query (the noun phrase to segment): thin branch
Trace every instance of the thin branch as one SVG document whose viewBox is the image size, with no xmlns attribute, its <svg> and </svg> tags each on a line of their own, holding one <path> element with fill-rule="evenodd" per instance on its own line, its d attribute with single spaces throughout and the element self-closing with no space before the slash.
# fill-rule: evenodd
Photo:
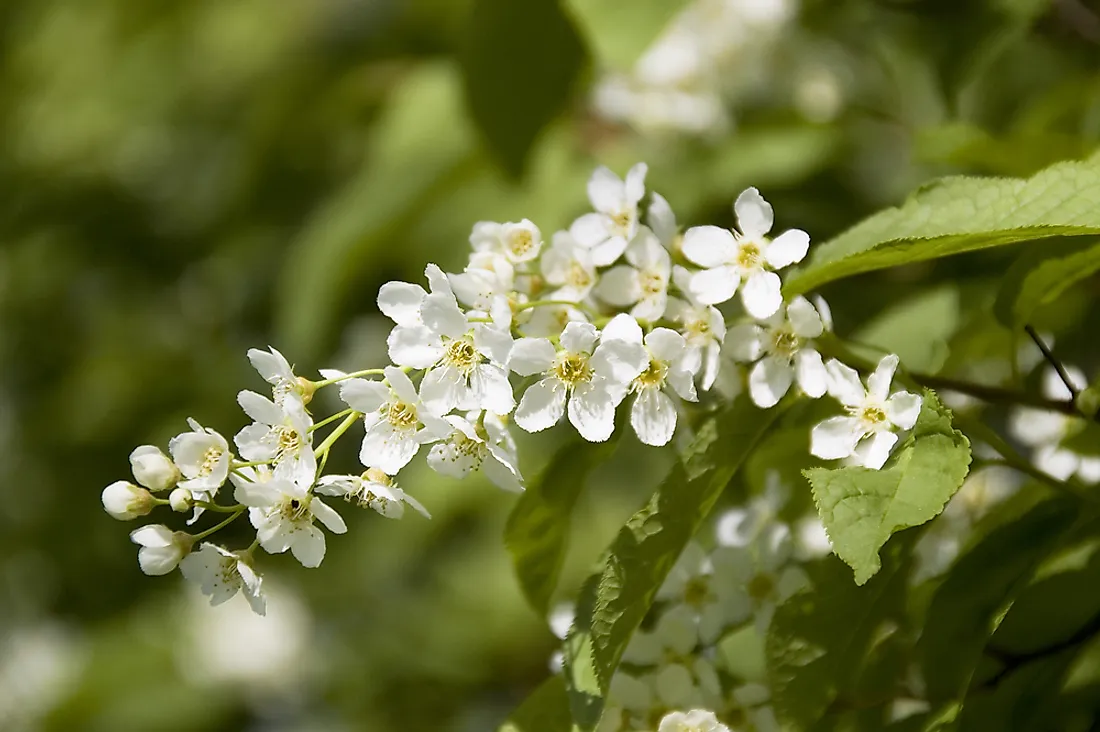
<svg viewBox="0 0 1100 732">
<path fill-rule="evenodd" d="M 1025 330 L 1039 348 L 1044 357 L 1055 370 L 1062 381 L 1069 391 L 1074 401 L 1077 398 L 1078 390 L 1071 380 L 1063 365 L 1055 356 L 1035 330 L 1031 325 L 1025 325 Z"/>
</svg>

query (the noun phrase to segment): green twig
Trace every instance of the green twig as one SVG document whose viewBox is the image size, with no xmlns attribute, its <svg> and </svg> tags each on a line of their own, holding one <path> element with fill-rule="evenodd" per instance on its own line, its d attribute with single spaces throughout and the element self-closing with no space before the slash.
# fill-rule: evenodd
<svg viewBox="0 0 1100 732">
<path fill-rule="evenodd" d="M 202 532 L 193 536 L 193 541 L 196 542 L 200 541 L 215 533 L 228 525 L 238 518 L 246 508 L 242 506 L 227 518 L 218 524 Z"/>
<path fill-rule="evenodd" d="M 1077 388 L 1072 382 L 1066 370 L 1063 365 L 1055 356 L 1035 330 L 1031 325 L 1025 325 L 1025 330 L 1038 347 L 1047 361 L 1055 370 L 1059 377 L 1070 392 L 1072 399 L 1076 399 L 1078 392 Z"/>
</svg>

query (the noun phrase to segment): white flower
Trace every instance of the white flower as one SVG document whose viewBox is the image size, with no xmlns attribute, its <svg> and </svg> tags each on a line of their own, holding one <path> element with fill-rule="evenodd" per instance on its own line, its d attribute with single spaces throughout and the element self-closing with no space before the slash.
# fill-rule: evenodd
<svg viewBox="0 0 1100 732">
<path fill-rule="evenodd" d="M 165 575 L 173 570 L 190 550 L 194 540 L 192 536 L 184 532 L 174 532 L 163 525 L 145 525 L 130 533 L 130 540 L 142 547 L 138 553 L 139 565 L 145 574 L 153 576 Z"/>
<path fill-rule="evenodd" d="M 882 468 L 898 438 L 893 429 L 909 430 L 916 423 L 921 407 L 921 397 L 904 391 L 889 393 L 894 372 L 898 364 L 898 356 L 890 354 L 882 359 L 864 387 L 856 371 L 834 359 L 827 364 L 830 381 L 829 392 L 846 407 L 850 416 L 829 418 L 815 426 L 811 434 L 811 454 L 824 459 L 839 459 L 853 456 L 858 464 L 871 469 Z"/>
<path fill-rule="evenodd" d="M 332 475 L 324 476 L 318 481 L 316 492 L 320 494 L 339 497 L 363 507 L 368 507 L 387 518 L 400 519 L 404 514 L 404 507 L 406 503 L 426 518 L 432 518 L 424 506 L 397 486 L 393 478 L 378 468 L 370 468 L 360 476 L 348 475 Z"/>
<path fill-rule="evenodd" d="M 498 297 L 511 298 L 520 298 L 514 291 L 515 285 L 515 273 L 513 265 L 502 255 L 490 252 L 479 252 L 472 255 L 469 263 L 463 273 L 447 275 L 452 290 L 458 301 L 473 309 L 471 314 L 475 313 L 480 316 L 488 315 Z"/>
<path fill-rule="evenodd" d="M 636 319 L 646 321 L 656 321 L 664 315 L 668 299 L 668 289 L 671 272 L 671 259 L 668 252 L 649 228 L 641 227 L 626 249 L 626 259 L 629 264 L 614 267 L 602 275 L 595 293 L 605 302 L 618 307 L 632 306 L 630 313 Z"/>
<path fill-rule="evenodd" d="M 631 424 L 640 441 L 651 446 L 663 446 L 672 440 L 677 422 L 677 412 L 675 402 L 664 390 L 671 390 L 684 400 L 697 401 L 693 375 L 685 366 L 687 351 L 684 337 L 668 328 L 655 328 L 643 338 L 641 328 L 630 315 L 614 318 L 603 331 L 602 337 L 605 341 L 614 339 L 644 346 L 646 357 L 642 372 L 631 382 L 630 391 L 636 395 L 631 410 Z"/>
<path fill-rule="evenodd" d="M 125 521 L 149 514 L 155 506 L 155 501 L 151 493 L 146 489 L 125 481 L 116 481 L 105 488 L 102 493 L 101 500 L 105 511 L 115 519 Z"/>
<path fill-rule="evenodd" d="M 465 418 L 453 414 L 444 418 L 454 429 L 446 439 L 434 445 L 430 451 L 427 460 L 430 467 L 441 474 L 460 479 L 472 471 L 481 470 L 489 480 L 502 489 L 515 492 L 523 491 L 523 482 L 519 472 L 515 443 L 502 420 L 496 415 L 487 412 L 479 424 L 477 413 L 471 413 Z"/>
<path fill-rule="evenodd" d="M 810 302 L 799 295 L 788 304 L 784 313 L 782 309 L 759 324 L 742 324 L 729 330 L 725 339 L 725 349 L 735 361 L 755 363 L 749 375 L 750 394 L 753 402 L 761 408 L 771 408 L 785 395 L 794 380 L 808 397 L 818 398 L 826 392 L 829 377 L 820 355 L 809 342 L 823 334 L 823 325 L 821 317 Z"/>
<path fill-rule="evenodd" d="M 245 390 L 238 393 L 238 403 L 254 423 L 241 429 L 233 439 L 244 459 L 257 462 L 273 461 L 277 473 L 288 480 L 309 485 L 313 482 L 317 466 L 312 447 L 311 420 L 301 400 L 296 394 L 287 394 L 280 405 L 257 393 Z"/>
<path fill-rule="evenodd" d="M 646 728 L 646 719 L 650 716 L 654 702 L 652 686 L 645 680 L 638 678 L 621 670 L 616 670 L 612 677 L 606 702 L 604 712 L 596 728 L 596 732 L 616 732 Z"/>
<path fill-rule="evenodd" d="M 624 181 L 608 169 L 601 166 L 595 170 L 588 183 L 588 195 L 591 203 L 597 212 L 583 215 L 574 222 L 570 229 L 571 236 L 582 246 L 590 250 L 593 263 L 597 266 L 608 266 L 619 258 L 638 229 L 638 204 L 646 194 L 644 185 L 647 168 L 646 163 L 638 163 L 629 170 Z"/>
<path fill-rule="evenodd" d="M 541 233 L 537 226 L 526 218 L 517 223 L 478 222 L 474 226 L 470 238 L 470 242 L 476 252 L 489 252 L 503 254 L 510 262 L 517 263 L 535 260 L 539 255 L 542 243 Z"/>
<path fill-rule="evenodd" d="M 531 313 L 530 319 L 519 327 L 522 334 L 529 337 L 558 337 L 569 322 L 589 322 L 584 312 L 575 307 L 568 305 L 548 305 L 527 310 L 523 313 Z"/>
<path fill-rule="evenodd" d="M 716 573 L 716 567 L 710 556 L 698 543 L 691 541 L 686 546 L 667 576 L 657 595 L 657 599 L 690 608 L 697 620 L 699 639 L 706 645 L 713 644 L 727 628 L 743 623 L 751 613 L 751 605 L 739 587 L 731 582 L 730 576 Z"/>
<path fill-rule="evenodd" d="M 1030 408 L 1021 408 L 1014 411 L 1010 418 L 1009 427 L 1014 436 L 1025 444 L 1033 448 L 1032 460 L 1038 469 L 1060 480 L 1065 480 L 1075 475 L 1084 482 L 1089 484 L 1100 482 L 1100 457 L 1081 455 L 1058 444 L 1065 438 L 1074 433 L 1081 420 L 1076 417 L 1056 412 Z M 1053 368 L 1047 368 L 1043 374 L 1042 392 L 1048 399 L 1071 402 L 1073 395 Z M 1070 381 L 1079 392 L 1088 386 L 1085 374 L 1077 368 L 1070 366 L 1065 369 Z"/>
<path fill-rule="evenodd" d="M 732 585 L 739 597 L 726 599 L 732 605 L 740 601 L 749 604 L 758 631 L 763 634 L 769 625 L 776 607 L 808 584 L 808 578 L 803 570 L 791 562 L 793 550 L 790 528 L 785 524 L 770 522 L 763 526 L 748 545 L 721 546 L 711 554 L 715 576 Z"/>
<path fill-rule="evenodd" d="M 460 308 L 445 275 L 434 265 L 428 265 L 427 272 L 432 284 L 432 293 L 423 298 L 419 311 L 422 324 L 412 325 L 397 324 L 388 339 L 390 356 L 396 365 L 427 370 L 420 387 L 420 398 L 435 414 L 444 414 L 456 407 L 464 409 L 485 409 L 500 414 L 508 414 L 514 406 L 514 399 L 505 367 L 512 342 L 510 333 L 511 309 L 502 296 L 492 304 L 493 323 L 472 322 Z M 378 300 L 381 306 L 386 293 L 381 293 Z"/>
<path fill-rule="evenodd" d="M 690 706 L 714 704 L 721 701 L 721 684 L 713 665 L 707 657 L 696 652 L 698 635 L 694 611 L 688 605 L 677 605 L 668 609 L 661 615 L 652 631 L 637 631 L 623 654 L 623 660 L 629 663 L 656 666 L 655 671 L 647 677 L 656 698 L 666 708 L 682 708 Z"/>
<path fill-rule="evenodd" d="M 679 235 L 679 227 L 670 205 L 665 198 L 654 192 L 651 197 L 651 201 L 647 214 L 649 227 L 660 242 L 666 249 L 673 253 L 680 252 L 681 239 Z"/>
<path fill-rule="evenodd" d="M 400 369 L 391 366 L 384 368 L 386 383 L 354 378 L 343 383 L 340 390 L 341 398 L 352 408 L 363 413 L 366 432 L 360 452 L 360 460 L 367 468 L 378 468 L 393 476 L 410 462 L 422 445 L 444 438 L 452 429 L 449 424 L 426 408 L 408 376 Z"/>
<path fill-rule="evenodd" d="M 592 324 L 570 322 L 562 333 L 558 350 L 548 340 L 539 338 L 523 338 L 515 342 L 509 363 L 511 369 L 522 376 L 543 374 L 543 378 L 525 391 L 515 414 L 516 423 L 527 432 L 537 432 L 555 425 L 567 410 L 569 420 L 582 436 L 589 441 L 600 442 L 607 440 L 613 432 L 615 409 L 625 396 L 627 386 L 645 368 L 646 354 L 641 345 L 617 339 L 604 339 L 596 348 L 599 332 Z M 612 320 L 630 317 L 623 314 Z"/>
<path fill-rule="evenodd" d="M 169 442 L 169 451 L 185 480 L 179 483 L 179 487 L 187 489 L 204 498 L 212 497 L 226 480 L 229 473 L 231 455 L 226 439 L 214 430 L 203 427 L 193 419 L 187 419 L 193 431 L 179 434 Z"/>
<path fill-rule="evenodd" d="M 685 233 L 681 249 L 687 259 L 705 268 L 693 277 L 690 286 L 696 300 L 707 305 L 728 301 L 740 288 L 742 302 L 747 312 L 756 319 L 770 317 L 782 304 L 781 281 L 774 271 L 803 260 L 807 252 L 810 239 L 805 232 L 796 229 L 788 230 L 772 241 L 766 237 L 773 224 L 773 209 L 760 195 L 756 188 L 749 188 L 740 195 L 734 205 L 741 232 L 710 226 L 693 227 Z"/>
<path fill-rule="evenodd" d="M 261 546 L 269 553 L 281 553 L 289 549 L 303 566 L 312 568 L 319 566 L 325 555 L 326 545 L 324 534 L 313 524 L 315 518 L 333 533 L 344 534 L 347 529 L 342 517 L 309 491 L 310 483 L 300 484 L 276 475 L 262 481 L 266 475 L 253 472 L 243 477 L 236 473 L 231 477 L 235 486 L 234 497 L 240 503 L 249 507 L 249 517 Z"/>
<path fill-rule="evenodd" d="M 309 403 L 314 389 L 308 380 L 302 379 L 295 375 L 292 367 L 284 356 L 274 348 L 269 346 L 268 352 L 253 348 L 248 350 L 247 355 L 249 360 L 255 369 L 272 387 L 273 395 L 275 403 L 280 405 L 288 395 L 294 394 L 305 403 Z"/>
<path fill-rule="evenodd" d="M 597 282 L 598 277 L 590 250 L 580 245 L 569 232 L 560 231 L 553 234 L 551 246 L 544 254 L 541 261 L 542 272 L 548 284 L 557 288 L 548 294 L 548 299 L 574 302 L 581 302 L 587 297 Z"/>
<path fill-rule="evenodd" d="M 241 591 L 253 611 L 262 617 L 266 611 L 266 601 L 261 591 L 262 578 L 255 571 L 240 555 L 213 544 L 205 543 L 180 562 L 180 569 L 185 578 L 199 586 L 203 594 L 208 596 L 213 607 L 225 602 Z"/>
<path fill-rule="evenodd" d="M 133 473 L 138 483 L 153 491 L 164 491 L 176 486 L 181 476 L 179 468 L 157 447 L 150 445 L 136 447 L 129 457 Z"/>
<path fill-rule="evenodd" d="M 673 280 L 686 299 L 670 297 L 666 309 L 666 317 L 681 324 L 680 332 L 685 337 L 688 351 L 684 366 L 699 377 L 699 386 L 704 390 L 709 390 L 714 384 L 719 371 L 721 347 L 727 332 L 723 316 L 717 308 L 694 299 L 689 287 L 692 275 L 687 269 L 677 266 L 673 268 Z"/>
<path fill-rule="evenodd" d="M 731 732 L 727 726 L 719 722 L 712 711 L 696 709 L 688 712 L 672 712 L 666 715 L 661 720 L 657 732 Z"/>
</svg>

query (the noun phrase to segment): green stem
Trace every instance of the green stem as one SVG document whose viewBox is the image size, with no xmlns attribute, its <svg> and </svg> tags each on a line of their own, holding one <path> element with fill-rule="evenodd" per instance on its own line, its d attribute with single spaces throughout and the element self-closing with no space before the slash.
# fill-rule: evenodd
<svg viewBox="0 0 1100 732">
<path fill-rule="evenodd" d="M 272 460 L 262 460 L 264 461 L 240 462 L 234 461 L 232 464 L 232 469 L 235 470 L 251 467 L 255 467 L 263 465 L 269 465 Z"/>
<path fill-rule="evenodd" d="M 310 432 L 323 427 L 350 414 L 353 410 L 349 408 L 332 415 L 313 425 L 309 428 Z"/>
<path fill-rule="evenodd" d="M 1047 361 L 1055 370 L 1059 377 L 1070 392 L 1072 398 L 1075 400 L 1079 391 L 1072 382 L 1063 364 L 1056 358 L 1043 340 L 1031 325 L 1025 325 L 1025 330 L 1038 347 Z"/>
<path fill-rule="evenodd" d="M 202 532 L 193 536 L 193 541 L 196 542 L 200 541 L 215 533 L 223 528 L 227 526 L 239 517 L 244 512 L 245 508 L 243 507 L 238 509 L 230 516 L 218 524 Z"/>
<path fill-rule="evenodd" d="M 351 426 L 362 414 L 353 410 L 344 420 L 341 424 L 337 426 L 315 450 L 315 454 L 320 455 L 326 455 L 331 447 Z"/>
<path fill-rule="evenodd" d="M 237 504 L 233 506 L 224 506 L 212 502 L 204 501 L 194 501 L 193 505 L 210 511 L 222 513 L 232 513 L 243 510 L 244 506 Z"/>
<path fill-rule="evenodd" d="M 513 309 L 517 313 L 529 309 L 540 307 L 553 306 L 561 306 L 572 307 L 585 312 L 597 318 L 600 314 L 582 303 L 567 301 L 545 299 L 547 300 L 534 300 L 518 305 Z"/>
<path fill-rule="evenodd" d="M 384 375 L 384 369 L 365 369 L 329 379 L 321 380 L 323 381 L 312 382 L 314 389 L 318 389 L 329 385 L 350 379 L 373 375 Z"/>
</svg>

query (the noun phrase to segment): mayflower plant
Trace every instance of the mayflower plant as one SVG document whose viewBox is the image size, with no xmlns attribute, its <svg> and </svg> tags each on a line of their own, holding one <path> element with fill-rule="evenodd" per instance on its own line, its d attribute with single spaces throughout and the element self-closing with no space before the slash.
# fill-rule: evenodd
<svg viewBox="0 0 1100 732">
<path fill-rule="evenodd" d="M 565 639 L 552 676 L 505 729 L 564 729 L 547 721 L 566 708 L 578 729 L 684 732 L 804 728 L 820 717 L 871 714 L 885 726 L 917 719 L 909 729 L 936 729 L 968 714 L 973 694 L 1038 658 L 1058 657 L 1070 644 L 991 653 L 992 672 L 979 669 L 983 648 L 1041 560 L 1019 559 L 1019 545 L 1043 541 L 1052 557 L 1063 543 L 1057 518 L 1080 514 L 1073 526 L 1086 535 L 1100 503 L 1100 451 L 1080 453 L 1096 411 L 1084 374 L 1062 366 L 1046 340 L 1015 316 L 1033 306 L 1025 272 L 1003 291 L 997 308 L 1043 351 L 1048 370 L 1043 394 L 919 373 L 893 354 L 838 337 L 827 302 L 812 290 L 849 275 L 991 245 L 1002 240 L 1098 232 L 1077 203 L 1100 188 L 1096 165 L 1070 164 L 1015 185 L 1014 201 L 1059 194 L 1060 207 L 986 211 L 959 202 L 987 200 L 997 183 L 948 181 L 820 246 L 802 229 L 776 227 L 772 207 L 755 187 L 732 202 L 737 227 L 680 226 L 667 199 L 646 189 L 647 166 L 639 162 L 622 177 L 601 166 L 587 183 L 592 210 L 554 233 L 529 220 L 474 223 L 467 266 L 458 273 L 427 264 L 422 282 L 388 282 L 378 291 L 377 309 L 393 323 L 387 340 L 389 360 L 351 372 L 298 373 L 275 347 L 246 353 L 267 388 L 240 391 L 241 427 L 231 436 L 194 421 L 165 447 L 138 446 L 130 456 L 133 476 L 103 490 L 102 505 L 113 518 L 132 522 L 162 509 L 188 518 L 141 525 L 130 533 L 143 573 L 164 576 L 177 568 L 217 606 L 240 592 L 257 614 L 265 613 L 262 572 L 270 554 L 289 553 L 305 567 L 320 567 L 332 536 L 348 531 L 342 514 L 367 508 L 388 519 L 430 519 L 405 471 L 415 459 L 458 481 L 477 471 L 502 490 L 522 494 L 507 528 L 522 587 L 537 610 L 549 616 L 565 540 L 543 535 L 548 510 L 567 523 L 570 502 L 545 497 L 555 487 L 524 475 L 528 458 L 518 450 L 517 433 L 541 433 L 565 422 L 576 435 L 544 473 L 580 484 L 596 459 L 573 462 L 579 440 L 598 448 L 628 431 L 643 445 L 679 451 L 680 460 L 656 494 L 625 526 L 576 600 L 552 614 Z M 1006 555 L 995 579 L 961 568 L 924 594 L 923 657 L 904 655 L 906 573 L 922 531 L 963 484 L 972 466 L 980 461 L 1009 467 L 1034 482 L 1017 522 L 989 528 L 972 551 Z M 805 467 L 805 481 L 787 482 L 771 469 L 768 492 L 705 522 L 726 486 L 765 441 L 780 433 L 790 446 L 783 459 Z M 1013 405 L 1012 435 L 1034 451 L 1033 460 L 1018 454 L 980 410 L 983 403 Z M 361 441 L 357 468 L 329 469 L 333 445 L 348 436 Z M 231 547 L 220 541 L 223 528 L 246 520 L 256 532 L 251 545 Z M 785 508 L 795 493 L 811 494 L 818 518 L 798 521 Z M 767 656 L 767 674 L 754 676 L 736 661 L 754 648 Z M 345 408 L 327 416 L 314 411 L 321 390 L 336 391 Z M 981 585 L 981 608 L 958 599 L 974 583 Z M 940 218 L 928 215 L 934 204 L 948 207 Z M 944 402 L 964 405 L 957 418 Z"/>
</svg>

